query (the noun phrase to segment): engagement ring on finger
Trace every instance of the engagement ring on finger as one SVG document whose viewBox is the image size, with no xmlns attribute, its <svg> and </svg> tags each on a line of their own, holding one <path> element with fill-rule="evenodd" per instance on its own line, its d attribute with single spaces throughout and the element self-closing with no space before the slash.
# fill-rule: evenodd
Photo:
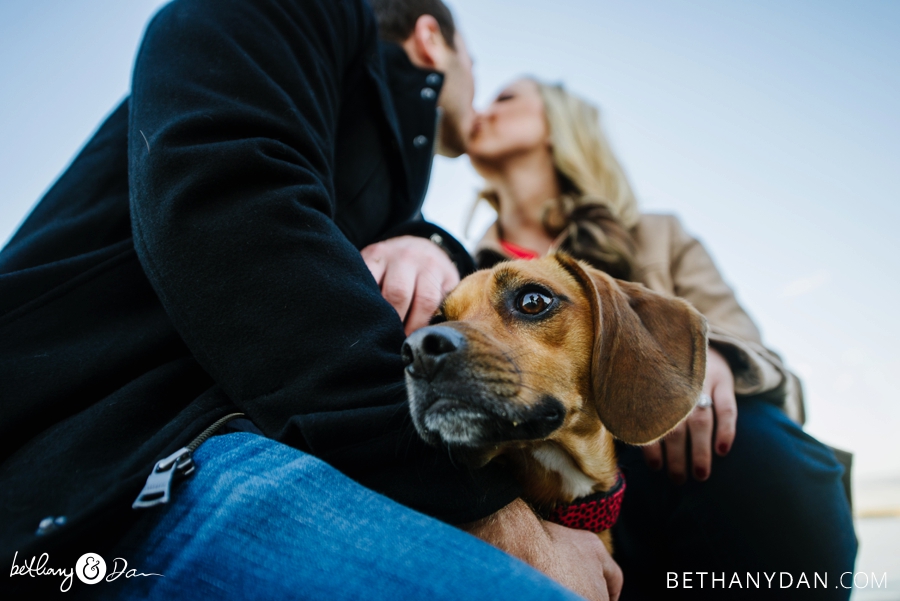
<svg viewBox="0 0 900 601">
<path fill-rule="evenodd" d="M 696 407 L 705 409 L 711 407 L 713 403 L 711 396 L 704 393 L 700 395 L 700 396 L 697 402 Z"/>
</svg>

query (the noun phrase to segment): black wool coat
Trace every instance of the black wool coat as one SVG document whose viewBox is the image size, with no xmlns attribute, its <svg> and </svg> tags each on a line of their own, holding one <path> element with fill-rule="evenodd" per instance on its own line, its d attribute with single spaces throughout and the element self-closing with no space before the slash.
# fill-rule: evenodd
<svg viewBox="0 0 900 601">
<path fill-rule="evenodd" d="M 265 435 L 322 458 L 357 481 L 404 504 L 453 524 L 473 520 L 496 511 L 519 494 L 509 475 L 494 466 L 471 472 L 456 468 L 443 451 L 424 446 L 409 423 L 399 350 L 404 339 L 403 326 L 361 259 L 359 250 L 374 241 L 405 233 L 424 236 L 440 233 L 464 272 L 472 263 L 462 247 L 419 215 L 432 159 L 437 97 L 442 75 L 413 68 L 400 47 L 379 42 L 372 9 L 362 0 L 175 0 L 152 19 L 135 62 L 131 96 L 110 116 L 0 254 L 0 556 L 28 556 L 52 548 L 85 551 L 84 541 L 113 540 L 137 513 L 130 508 L 155 462 L 180 448 L 223 415 L 243 411 Z M 42 518 L 66 516 L 66 524 L 41 537 L 35 533 Z"/>
</svg>

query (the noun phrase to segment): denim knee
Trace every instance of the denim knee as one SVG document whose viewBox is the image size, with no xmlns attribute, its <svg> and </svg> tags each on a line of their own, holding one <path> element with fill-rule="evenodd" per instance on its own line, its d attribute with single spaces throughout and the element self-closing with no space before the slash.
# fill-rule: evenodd
<svg viewBox="0 0 900 601">
<path fill-rule="evenodd" d="M 233 433 L 207 440 L 195 453 L 197 472 L 179 485 L 170 504 L 144 516 L 113 552 L 138 567 L 165 577 L 121 580 L 97 592 L 105 599 L 182 598 L 201 599 L 239 598 L 246 599 L 296 598 L 337 600 L 422 598 L 436 601 L 456 599 L 574 600 L 575 596 L 529 566 L 455 528 L 404 507 L 357 484 L 321 460 L 271 440 L 251 434 Z"/>
</svg>

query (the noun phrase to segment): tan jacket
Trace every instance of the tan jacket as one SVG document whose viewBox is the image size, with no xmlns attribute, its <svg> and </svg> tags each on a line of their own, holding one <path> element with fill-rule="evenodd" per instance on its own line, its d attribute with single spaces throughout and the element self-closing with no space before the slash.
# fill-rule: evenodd
<svg viewBox="0 0 900 601">
<path fill-rule="evenodd" d="M 720 351 L 730 364 L 735 378 L 735 393 L 742 396 L 765 395 L 782 405 L 788 415 L 795 421 L 802 424 L 804 420 L 802 388 L 798 379 L 785 366 L 779 355 L 764 346 L 758 328 L 738 303 L 732 290 L 725 282 L 709 254 L 699 241 L 686 232 L 676 216 L 660 214 L 643 214 L 632 232 L 637 244 L 635 280 L 656 292 L 678 296 L 692 303 L 708 319 L 710 344 Z M 478 245 L 477 250 L 488 249 L 508 257 L 500 245 L 496 222 L 489 229 Z"/>
</svg>

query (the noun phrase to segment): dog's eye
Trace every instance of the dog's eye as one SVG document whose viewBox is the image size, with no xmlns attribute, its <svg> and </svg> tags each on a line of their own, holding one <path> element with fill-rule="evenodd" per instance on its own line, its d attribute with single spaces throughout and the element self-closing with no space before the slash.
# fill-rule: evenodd
<svg viewBox="0 0 900 601">
<path fill-rule="evenodd" d="M 431 317 L 429 321 L 429 325 L 435 325 L 443 323 L 447 321 L 446 317 L 442 312 L 438 312 Z"/>
<path fill-rule="evenodd" d="M 529 291 L 520 295 L 516 303 L 516 309 L 528 315 L 538 315 L 547 309 L 552 304 L 552 298 L 540 292 L 534 291 Z"/>
</svg>

